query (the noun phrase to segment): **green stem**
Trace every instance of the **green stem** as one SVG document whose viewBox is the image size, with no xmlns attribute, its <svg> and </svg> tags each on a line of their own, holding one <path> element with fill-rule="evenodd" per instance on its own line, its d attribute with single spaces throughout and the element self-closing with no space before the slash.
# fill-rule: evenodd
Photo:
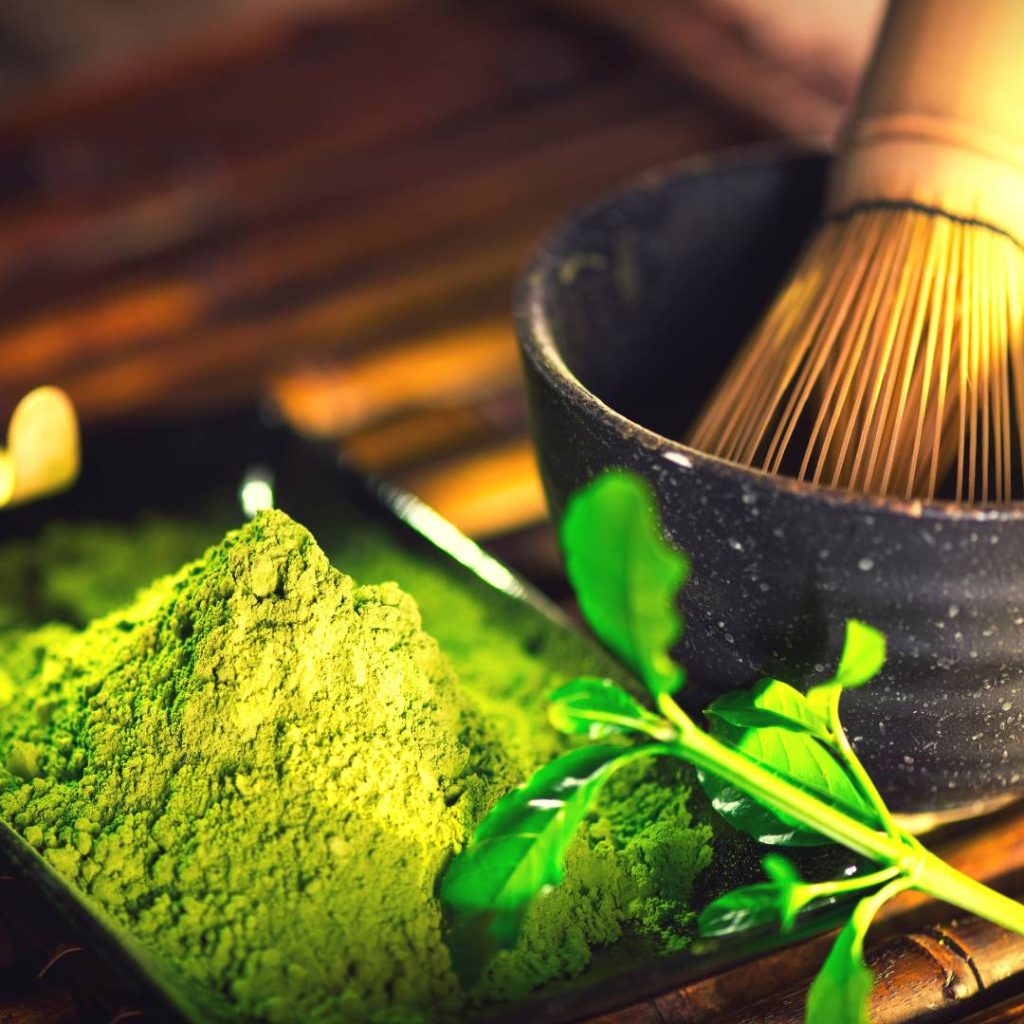
<svg viewBox="0 0 1024 1024">
<path fill-rule="evenodd" d="M 788 815 L 829 839 L 877 862 L 899 868 L 913 886 L 936 898 L 983 917 L 1011 931 L 1024 935 L 1024 906 L 963 874 L 923 848 L 861 823 L 716 740 L 699 728 L 667 694 L 658 696 L 658 709 L 680 730 L 677 742 L 659 745 L 658 750 L 686 760 L 699 769 L 715 775 L 772 809 Z"/>
<path fill-rule="evenodd" d="M 832 742 L 849 772 L 865 797 L 872 805 L 886 831 L 894 838 L 899 838 L 901 834 L 888 808 L 873 782 L 854 751 L 842 725 L 839 714 L 839 700 L 843 689 L 837 685 L 834 693 L 830 695 L 829 712 L 829 722 Z"/>
<path fill-rule="evenodd" d="M 907 889 L 913 887 L 913 883 L 910 879 L 898 877 L 877 891 L 860 901 L 853 912 L 855 931 L 851 947 L 852 952 L 859 958 L 863 956 L 864 940 L 872 922 L 886 902 Z"/>
<path fill-rule="evenodd" d="M 676 738 L 677 732 L 674 727 L 666 723 L 663 719 L 652 716 L 648 719 L 614 714 L 609 712 L 588 711 L 585 716 L 579 716 L 585 720 L 597 724 L 605 724 L 617 726 L 625 730 L 645 734 L 661 742 L 671 742 Z"/>
<path fill-rule="evenodd" d="M 984 918 L 1008 930 L 1024 935 L 1024 906 L 959 871 L 923 847 L 919 855 L 920 870 L 914 881 L 914 887 L 938 899 Z"/>
<path fill-rule="evenodd" d="M 873 887 L 894 879 L 900 872 L 899 866 L 891 866 L 866 875 L 856 876 L 845 880 L 814 883 L 803 883 L 802 887 L 806 893 L 810 894 L 807 901 L 824 898 L 845 893 Z"/>
<path fill-rule="evenodd" d="M 825 803 L 705 733 L 667 694 L 658 696 L 658 708 L 679 730 L 678 740 L 669 747 L 675 749 L 675 754 L 690 762 L 700 769 L 715 775 L 751 796 L 766 806 L 789 815 L 820 834 L 870 859 L 889 865 L 897 865 L 907 854 L 906 846 L 897 843 L 889 836 L 857 821 L 845 813 Z"/>
</svg>

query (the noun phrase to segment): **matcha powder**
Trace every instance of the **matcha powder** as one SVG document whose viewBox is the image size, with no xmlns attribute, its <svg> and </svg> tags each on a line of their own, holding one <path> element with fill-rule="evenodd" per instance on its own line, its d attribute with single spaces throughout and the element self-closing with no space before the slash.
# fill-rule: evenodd
<svg viewBox="0 0 1024 1024">
<path fill-rule="evenodd" d="M 0 811 L 49 862 L 155 955 L 211 1019 L 315 1022 L 460 1017 L 467 1003 L 451 969 L 436 892 L 440 874 L 481 817 L 525 772 L 503 749 L 500 726 L 468 704 L 446 658 L 422 628 L 416 604 L 394 584 L 362 586 L 332 567 L 309 533 L 280 512 L 263 513 L 199 559 L 141 592 L 132 604 L 79 630 L 56 624 L 0 637 Z M 657 949 L 673 948 L 687 928 L 689 888 L 710 857 L 707 827 L 690 827 L 682 775 L 666 786 L 646 778 L 624 779 L 606 815 L 593 818 L 570 852 L 567 886 L 532 909 L 521 948 L 500 957 L 485 980 L 484 998 L 515 998 L 550 978 L 577 972 L 589 963 L 591 948 L 632 934 Z"/>
</svg>

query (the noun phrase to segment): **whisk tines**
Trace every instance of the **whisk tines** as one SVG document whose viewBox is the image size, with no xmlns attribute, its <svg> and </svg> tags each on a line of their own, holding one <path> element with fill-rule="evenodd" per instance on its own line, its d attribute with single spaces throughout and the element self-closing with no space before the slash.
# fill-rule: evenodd
<svg viewBox="0 0 1024 1024">
<path fill-rule="evenodd" d="M 694 446 L 733 461 L 775 473 L 786 472 L 822 485 L 876 494 L 932 498 L 945 487 L 952 498 L 967 502 L 1010 501 L 1024 486 L 1024 315 L 1020 285 L 1024 256 L 1018 241 L 996 228 L 915 205 L 872 204 L 828 221 L 810 244 L 795 271 L 703 411 L 689 439 Z"/>
</svg>

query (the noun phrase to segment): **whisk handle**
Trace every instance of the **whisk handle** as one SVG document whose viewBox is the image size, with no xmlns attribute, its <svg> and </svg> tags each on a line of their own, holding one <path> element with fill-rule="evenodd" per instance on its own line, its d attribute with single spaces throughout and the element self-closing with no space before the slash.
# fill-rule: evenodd
<svg viewBox="0 0 1024 1024">
<path fill-rule="evenodd" d="M 834 211 L 874 202 L 908 202 L 940 209 L 956 216 L 984 221 L 1024 239 L 1024 3 L 1019 0 L 891 0 L 852 115 L 844 131 L 828 204 Z"/>
</svg>

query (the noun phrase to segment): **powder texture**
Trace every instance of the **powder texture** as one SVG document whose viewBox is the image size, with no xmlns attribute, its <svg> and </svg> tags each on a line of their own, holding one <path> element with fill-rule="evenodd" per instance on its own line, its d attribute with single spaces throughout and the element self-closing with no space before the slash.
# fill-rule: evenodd
<svg viewBox="0 0 1024 1024">
<path fill-rule="evenodd" d="M 631 940 L 634 955 L 668 953 L 685 947 L 692 937 L 696 917 L 690 906 L 696 877 L 711 863 L 710 828 L 695 824 L 686 804 L 690 795 L 685 767 L 668 765 L 659 773 L 639 763 L 612 777 L 596 813 L 585 823 L 567 855 L 566 881 L 530 909 L 516 950 L 498 955 L 487 971 L 486 985 L 489 997 L 510 1000 L 522 998 L 546 978 L 578 974 L 591 964 L 596 946 Z"/>
<path fill-rule="evenodd" d="M 109 611 L 128 603 L 140 588 L 201 555 L 205 549 L 218 540 L 233 523 L 211 514 L 208 522 L 150 515 L 130 524 L 49 522 L 32 542 L 0 544 L 0 630 L 58 620 L 81 626 Z"/>
<path fill-rule="evenodd" d="M 0 635 L 0 812 L 62 873 L 178 974 L 210 1018 L 286 1021 L 456 1019 L 467 1004 L 451 970 L 436 893 L 439 874 L 495 800 L 554 752 L 560 741 L 545 725 L 538 690 L 557 681 L 534 653 L 497 650 L 461 689 L 450 662 L 422 627 L 416 604 L 397 585 L 361 586 L 331 566 L 308 532 L 280 512 L 262 514 L 184 569 L 141 592 L 134 603 L 79 630 L 59 623 Z M 473 1001 L 518 998 L 549 979 L 578 973 L 590 963 L 595 948 L 624 938 L 652 950 L 676 948 L 690 931 L 689 900 L 694 879 L 710 859 L 709 828 L 692 822 L 686 804 L 690 776 L 678 765 L 621 775 L 569 852 L 567 884 L 532 908 L 519 948 L 496 959 Z M 474 621 L 469 596 L 449 596 L 448 611 L 464 631 L 466 650 L 486 648 L 487 624 Z"/>
</svg>

